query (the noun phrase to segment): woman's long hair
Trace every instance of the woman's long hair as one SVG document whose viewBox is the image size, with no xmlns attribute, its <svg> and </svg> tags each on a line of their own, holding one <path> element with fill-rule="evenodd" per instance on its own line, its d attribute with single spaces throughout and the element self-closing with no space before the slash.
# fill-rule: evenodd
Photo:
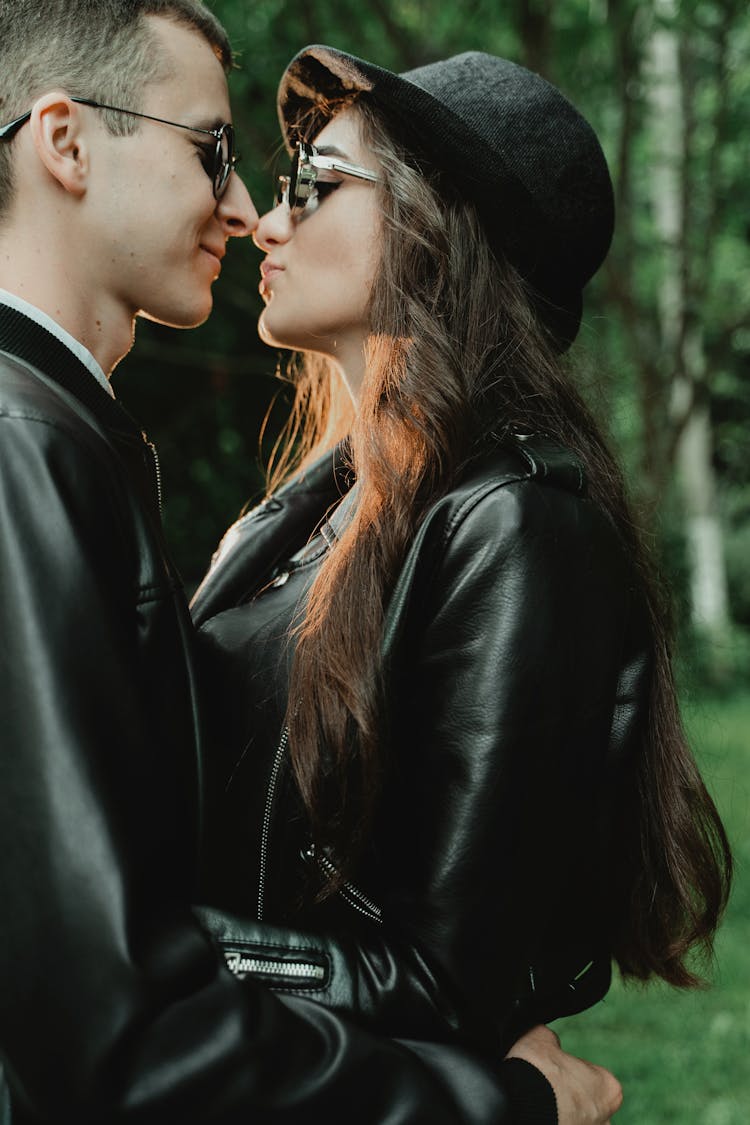
<svg viewBox="0 0 750 1125">
<path fill-rule="evenodd" d="M 449 489 L 489 434 L 544 431 L 574 451 L 586 466 L 591 498 L 610 515 L 628 554 L 637 563 L 649 607 L 654 650 L 649 724 L 632 791 L 625 796 L 617 828 L 609 897 L 611 947 L 622 974 L 645 980 L 655 974 L 677 986 L 699 984 L 685 959 L 696 944 L 708 952 L 730 888 L 731 857 L 725 832 L 683 734 L 672 674 L 668 610 L 630 515 L 621 473 L 593 417 L 574 387 L 533 312 L 521 278 L 513 267 L 492 254 L 472 204 L 450 195 L 410 162 L 364 97 L 356 103 L 366 143 L 381 164 L 382 256 L 371 299 L 371 331 L 359 411 L 351 427 L 348 449 L 358 488 L 354 518 L 318 573 L 296 636 L 287 719 L 293 769 L 316 843 L 327 850 L 338 868 L 321 893 L 330 896 L 354 867 L 370 831 L 387 767 L 387 747 L 379 736 L 382 720 L 381 639 L 387 602 L 416 530 L 430 505 Z M 310 460 L 335 438 L 329 405 L 341 378 L 318 356 L 303 362 L 292 429 L 297 459 Z"/>
</svg>

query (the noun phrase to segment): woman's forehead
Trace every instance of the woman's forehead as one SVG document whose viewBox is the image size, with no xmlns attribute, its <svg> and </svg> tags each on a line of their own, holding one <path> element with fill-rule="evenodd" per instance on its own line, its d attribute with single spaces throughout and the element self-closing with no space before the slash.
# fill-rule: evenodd
<svg viewBox="0 0 750 1125">
<path fill-rule="evenodd" d="M 318 149 L 331 147 L 337 149 L 340 154 L 352 157 L 362 149 L 362 139 L 361 120 L 359 115 L 353 106 L 343 110 L 331 119 L 317 134 L 313 139 L 313 143 Z"/>
</svg>

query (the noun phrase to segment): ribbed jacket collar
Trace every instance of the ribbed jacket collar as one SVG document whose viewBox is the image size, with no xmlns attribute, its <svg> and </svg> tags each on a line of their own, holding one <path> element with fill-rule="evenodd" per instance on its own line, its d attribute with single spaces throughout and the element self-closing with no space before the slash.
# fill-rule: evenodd
<svg viewBox="0 0 750 1125">
<path fill-rule="evenodd" d="M 122 436 L 144 440 L 140 428 L 124 408 L 102 388 L 91 373 L 67 347 L 44 327 L 22 313 L 6 305 L 0 304 L 0 349 L 34 366 L 78 399 L 97 419 L 105 428 Z"/>
</svg>

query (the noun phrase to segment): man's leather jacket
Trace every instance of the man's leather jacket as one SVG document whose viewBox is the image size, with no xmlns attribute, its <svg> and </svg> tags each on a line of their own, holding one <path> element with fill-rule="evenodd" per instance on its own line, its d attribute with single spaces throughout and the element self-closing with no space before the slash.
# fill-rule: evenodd
<svg viewBox="0 0 750 1125">
<path fill-rule="evenodd" d="M 13 1098 L 13 1125 L 28 1122 L 141 1125 L 337 1121 L 352 1115 L 369 1122 L 507 1122 L 512 1120 L 497 1072 L 458 1049 L 376 1040 L 322 1007 L 299 998 L 281 1000 L 250 980 L 240 983 L 225 969 L 189 912 L 199 835 L 200 741 L 192 677 L 190 625 L 180 584 L 165 555 L 159 520 L 153 451 L 128 417 L 62 344 L 25 316 L 3 307 L 0 311 L 0 671 L 2 774 L 0 797 L 0 1048 Z"/>
<path fill-rule="evenodd" d="M 650 642 L 641 588 L 612 523 L 590 499 L 578 460 L 545 437 L 526 436 L 485 451 L 427 515 L 409 551 L 386 614 L 383 650 L 389 777 L 368 851 L 352 881 L 328 905 L 297 908 L 306 865 L 327 861 L 309 848 L 281 734 L 287 695 L 276 688 L 290 657 L 286 629 L 331 544 L 343 533 L 351 506 L 351 492 L 326 519 L 347 484 L 329 456 L 230 528 L 191 609 L 199 631 L 217 755 L 232 749 L 208 835 L 203 920 L 239 976 L 254 974 L 286 993 L 312 996 L 389 1034 L 456 1036 L 504 1051 L 530 1025 L 578 1011 L 601 999 L 610 982 L 610 952 L 605 905 L 611 828 L 623 782 L 635 768 L 648 705 Z M 258 668 L 258 646 L 267 654 Z"/>
</svg>

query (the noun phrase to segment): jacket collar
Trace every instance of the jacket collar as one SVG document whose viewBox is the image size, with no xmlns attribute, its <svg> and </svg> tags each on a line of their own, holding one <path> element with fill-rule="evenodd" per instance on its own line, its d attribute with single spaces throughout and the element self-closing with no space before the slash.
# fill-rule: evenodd
<svg viewBox="0 0 750 1125">
<path fill-rule="evenodd" d="M 298 473 L 275 493 L 242 517 L 228 530 L 213 559 L 211 568 L 196 592 L 191 607 L 194 621 L 199 627 L 210 617 L 231 605 L 241 604 L 265 582 L 276 566 L 286 561 L 306 543 L 314 530 L 319 528 L 325 536 L 329 525 L 326 515 L 350 489 L 352 482 L 343 446 L 338 446 L 302 472 Z M 335 540 L 342 531 L 338 526 L 329 530 L 327 540 Z"/>
<path fill-rule="evenodd" d="M 64 343 L 37 322 L 16 309 L 0 303 L 0 349 L 30 364 L 71 394 L 88 409 L 105 429 L 122 437 L 144 441 L 141 430 L 129 414 L 96 380 L 91 373 Z"/>
<path fill-rule="evenodd" d="M 358 486 L 356 482 L 350 483 L 349 489 L 321 526 L 321 532 L 330 549 L 342 537 L 353 518 L 359 493 Z"/>
<path fill-rule="evenodd" d="M 162 554 L 165 567 L 174 578 L 176 573 L 168 555 L 161 523 L 161 499 L 155 450 L 133 418 L 97 381 L 93 375 L 65 344 L 36 321 L 9 306 L 0 304 L 0 349 L 37 369 L 46 378 L 71 395 L 87 411 L 90 418 L 117 452 L 150 521 Z"/>
</svg>

